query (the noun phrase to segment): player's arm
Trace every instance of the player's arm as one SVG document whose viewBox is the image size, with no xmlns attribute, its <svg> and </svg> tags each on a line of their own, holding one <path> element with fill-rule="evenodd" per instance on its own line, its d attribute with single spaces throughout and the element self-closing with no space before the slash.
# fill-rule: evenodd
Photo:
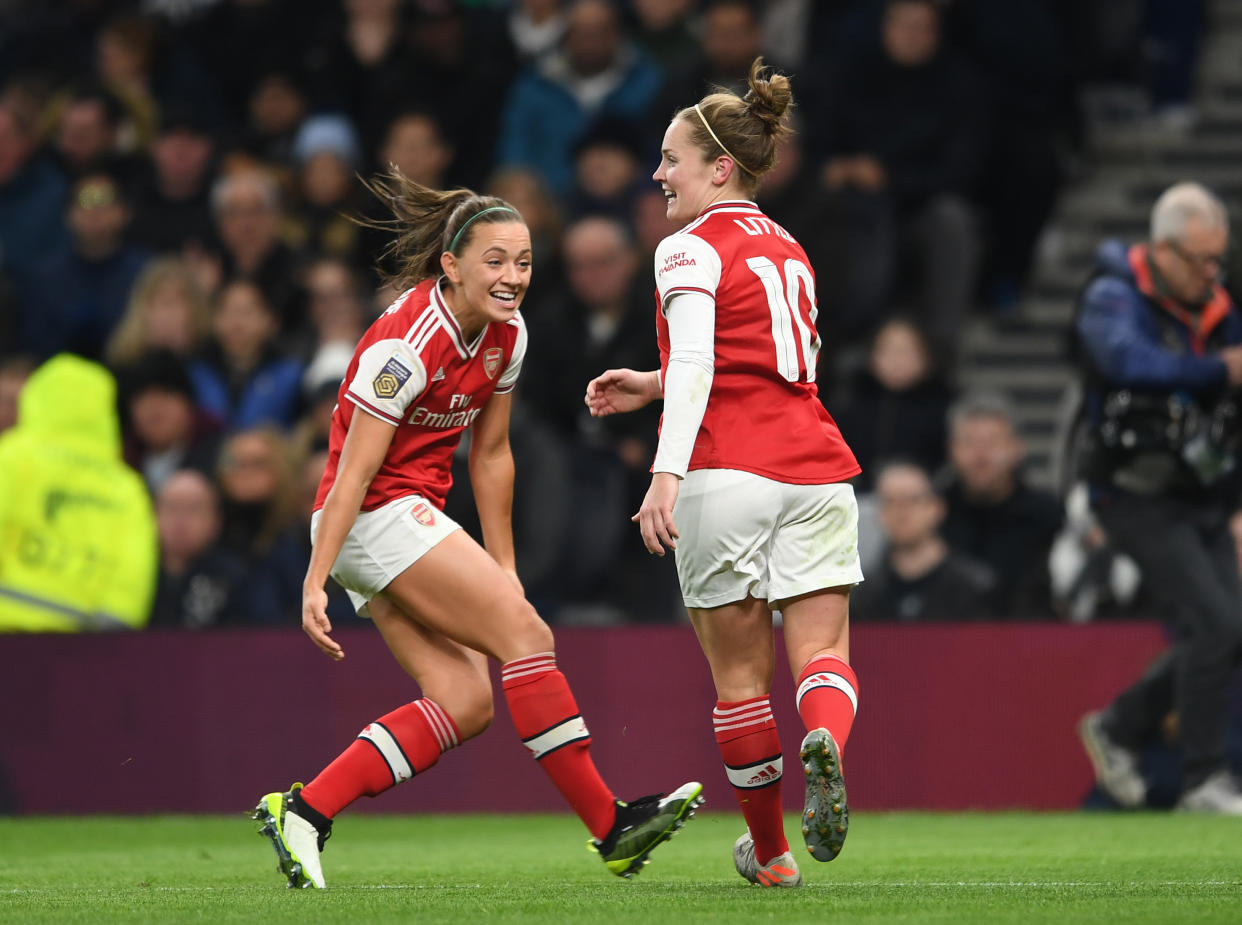
<svg viewBox="0 0 1242 925">
<path fill-rule="evenodd" d="M 337 661 L 345 656 L 341 647 L 327 635 L 332 629 L 326 614 L 327 597 L 324 588 L 331 569 L 358 514 L 370 484 L 385 459 L 396 430 L 396 425 L 355 408 L 342 449 L 335 480 L 325 499 L 303 588 L 303 628 L 321 650 Z"/>
<path fill-rule="evenodd" d="M 664 414 L 653 470 L 652 482 L 639 510 L 632 519 L 638 523 L 646 548 L 655 555 L 663 555 L 666 548 L 675 548 L 678 535 L 672 512 L 679 492 L 679 481 L 685 477 L 697 435 L 701 425 L 714 379 L 714 343 L 715 299 L 702 291 L 687 291 L 674 294 L 664 308 L 669 330 L 670 350 L 664 385 Z"/>
<path fill-rule="evenodd" d="M 469 460 L 470 477 L 483 535 L 484 547 L 521 589 L 520 581 L 517 577 L 512 529 L 512 507 L 515 470 L 509 439 L 512 392 L 493 394 L 473 424 Z"/>
<path fill-rule="evenodd" d="M 638 410 L 662 395 L 659 370 L 638 372 L 630 369 L 613 369 L 606 371 L 588 382 L 585 398 L 585 402 L 593 416 L 599 417 Z"/>
</svg>

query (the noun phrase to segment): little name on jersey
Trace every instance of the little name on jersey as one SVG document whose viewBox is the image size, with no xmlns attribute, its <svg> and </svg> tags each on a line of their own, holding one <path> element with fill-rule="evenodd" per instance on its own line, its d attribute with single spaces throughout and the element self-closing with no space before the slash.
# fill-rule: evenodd
<svg viewBox="0 0 1242 925">
<path fill-rule="evenodd" d="M 424 406 L 416 406 L 407 419 L 408 424 L 431 428 L 442 429 L 471 426 L 482 408 L 467 408 L 473 396 L 469 394 L 453 394 L 450 399 L 450 410 L 441 412 L 434 411 Z"/>
<path fill-rule="evenodd" d="M 734 223 L 750 236 L 755 236 L 767 234 L 773 234 L 792 243 L 796 240 L 787 231 L 766 217 L 750 217 L 743 219 L 734 219 Z"/>
</svg>

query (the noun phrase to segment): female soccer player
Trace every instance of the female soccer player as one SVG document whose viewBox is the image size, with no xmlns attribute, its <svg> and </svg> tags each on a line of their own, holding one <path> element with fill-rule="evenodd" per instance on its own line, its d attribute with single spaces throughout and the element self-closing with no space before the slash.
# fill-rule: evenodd
<svg viewBox="0 0 1242 925">
<path fill-rule="evenodd" d="M 808 732 L 800 750 L 807 790 L 802 829 L 811 856 L 824 862 L 836 856 L 844 841 L 849 818 L 840 759 L 857 707 L 857 681 L 848 663 L 848 592 L 862 578 L 857 556 L 857 508 L 849 480 L 860 468 L 817 396 L 814 276 L 801 245 L 751 201 L 762 174 L 771 168 L 793 94 L 787 77 L 765 74 L 759 58 L 752 65 L 746 97 L 720 91 L 677 113 L 665 133 L 656 179 L 665 193 L 668 217 L 684 228 L 662 240 L 655 257 L 660 371 L 608 370 L 588 384 L 585 400 L 594 416 L 631 411 L 663 395 L 663 416 L 650 488 L 635 519 L 650 553 L 674 549 L 683 597 L 717 687 L 714 732 L 749 829 L 734 845 L 735 866 L 744 878 L 768 886 L 798 886 L 802 879 L 783 832 L 780 795 L 781 749 L 769 701 L 774 665 L 772 610 L 782 611 L 788 659 L 797 681 L 797 705 Z"/>
<path fill-rule="evenodd" d="M 518 734 L 593 835 L 592 843 L 611 871 L 626 878 L 641 867 L 652 848 L 670 836 L 701 801 L 701 785 L 689 782 L 665 798 L 647 797 L 628 804 L 616 801 L 589 758 L 589 733 L 555 658 L 552 633 L 524 597 L 516 571 L 510 519 L 514 468 L 508 440 L 511 396 L 526 348 L 526 329 L 518 309 L 531 279 L 530 233 L 517 211 L 506 202 L 460 190 L 440 192 L 421 186 L 394 170 L 372 190 L 393 207 L 392 227 L 400 231 L 390 250 L 401 268 L 397 281 L 404 292 L 361 338 L 341 386 L 331 428 L 329 459 L 311 520 L 314 546 L 303 590 L 303 628 L 321 650 L 336 661 L 346 655 L 330 634 L 324 585 L 329 574 L 347 590 L 360 613 L 370 616 L 400 665 L 420 686 L 423 696 L 370 723 L 344 752 L 307 785 L 264 796 L 253 814 L 273 844 L 290 887 L 324 887 L 319 855 L 337 813 L 363 794 L 373 796 L 432 767 L 442 753 L 485 730 L 494 710 L 485 657 L 501 662 L 504 693 Z M 467 428 L 471 430 L 470 473 L 486 546 L 482 548 L 443 513 L 453 451 Z"/>
</svg>

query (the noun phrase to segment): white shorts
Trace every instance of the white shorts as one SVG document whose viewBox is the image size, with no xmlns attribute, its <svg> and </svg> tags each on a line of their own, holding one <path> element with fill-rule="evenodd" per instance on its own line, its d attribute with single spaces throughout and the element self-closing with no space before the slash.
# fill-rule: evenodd
<svg viewBox="0 0 1242 925">
<path fill-rule="evenodd" d="M 459 525 L 421 496 L 412 495 L 400 498 L 372 511 L 360 512 L 332 568 L 331 577 L 345 590 L 357 612 L 364 617 L 371 617 L 366 605 L 405 570 L 453 532 L 460 529 Z M 314 511 L 311 521 L 311 537 L 314 542 L 322 511 Z"/>
<path fill-rule="evenodd" d="M 770 603 L 832 587 L 854 585 L 862 580 L 857 543 L 857 506 L 852 486 L 847 483 L 801 485 L 780 482 L 739 470 L 707 469 L 690 471 L 681 483 L 673 517 L 680 535 L 675 557 L 683 598 L 686 607 L 710 608 L 744 599 L 748 595 Z"/>
</svg>

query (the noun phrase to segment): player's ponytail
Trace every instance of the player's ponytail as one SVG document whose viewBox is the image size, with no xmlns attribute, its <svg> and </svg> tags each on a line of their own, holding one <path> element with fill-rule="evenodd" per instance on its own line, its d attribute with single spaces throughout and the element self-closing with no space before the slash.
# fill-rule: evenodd
<svg viewBox="0 0 1242 925">
<path fill-rule="evenodd" d="M 481 224 L 524 221 L 517 210 L 501 199 L 479 195 L 465 188 L 443 191 L 431 189 L 407 177 L 393 164 L 385 174 L 363 182 L 367 189 L 389 208 L 391 218 L 359 221 L 366 226 L 393 233 L 393 239 L 382 253 L 381 272 L 385 280 L 400 290 L 408 289 L 425 279 L 439 276 L 441 272 L 440 256 L 445 250 L 458 254 L 469 244 L 475 228 Z M 385 265 L 394 266 L 395 270 L 384 269 Z"/>
<path fill-rule="evenodd" d="M 748 77 L 748 90 L 744 98 L 724 88 L 718 88 L 695 105 L 681 110 L 674 116 L 690 125 L 694 142 L 708 159 L 724 155 L 736 162 L 738 180 L 749 195 L 754 193 L 760 177 L 775 165 L 777 143 L 792 132 L 787 120 L 794 103 L 791 82 L 787 76 L 769 72 L 764 66 L 761 56 L 752 62 Z"/>
</svg>

